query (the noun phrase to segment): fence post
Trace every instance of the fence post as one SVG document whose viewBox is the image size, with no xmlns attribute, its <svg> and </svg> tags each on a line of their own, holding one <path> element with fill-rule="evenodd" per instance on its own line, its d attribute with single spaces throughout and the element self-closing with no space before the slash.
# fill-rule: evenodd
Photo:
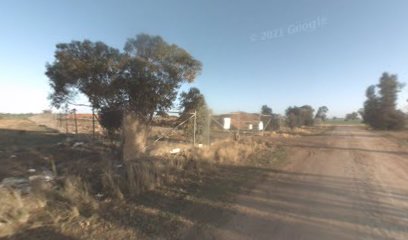
<svg viewBox="0 0 408 240">
<path fill-rule="evenodd" d="M 65 122 L 66 134 L 68 134 L 68 116 L 69 118 L 68 110 L 66 110 L 65 118 Z"/>
<path fill-rule="evenodd" d="M 58 113 L 58 118 L 59 122 L 57 123 L 59 123 L 58 127 L 62 128 L 63 127 L 62 122 L 62 113 Z"/>
<path fill-rule="evenodd" d="M 95 117 L 94 108 L 92 108 L 92 129 L 93 139 L 95 139 Z"/>
<path fill-rule="evenodd" d="M 75 107 L 72 111 L 74 116 L 74 120 L 75 130 L 75 134 L 78 134 L 78 130 L 77 119 L 76 111 Z"/>
<path fill-rule="evenodd" d="M 240 125 L 241 119 L 240 115 L 241 115 L 239 111 L 238 112 L 238 117 L 237 132 L 237 136 L 239 140 L 240 130 Z"/>
<path fill-rule="evenodd" d="M 196 123 L 197 117 L 197 113 L 196 109 L 194 113 L 194 117 L 193 132 L 193 146 L 197 145 L 196 144 Z"/>
<path fill-rule="evenodd" d="M 208 146 L 212 145 L 211 144 L 210 140 L 211 128 L 211 113 L 208 113 L 208 118 L 207 122 L 208 120 L 207 131 L 207 136 Z"/>
</svg>

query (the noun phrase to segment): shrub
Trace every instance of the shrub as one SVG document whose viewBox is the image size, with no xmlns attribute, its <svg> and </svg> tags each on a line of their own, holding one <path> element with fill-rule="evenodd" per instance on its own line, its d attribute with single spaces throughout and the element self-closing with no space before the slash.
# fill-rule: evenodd
<svg viewBox="0 0 408 240">
<path fill-rule="evenodd" d="M 314 120 L 313 115 L 314 110 L 311 106 L 307 105 L 305 105 L 301 107 L 289 107 L 286 111 L 287 121 L 288 127 L 293 128 L 303 126 L 311 126 L 314 124 Z"/>
<path fill-rule="evenodd" d="M 109 137 L 113 137 L 115 131 L 118 130 L 122 126 L 123 112 L 122 110 L 115 109 L 103 108 L 99 113 L 99 119 L 101 126 L 107 129 Z"/>
<path fill-rule="evenodd" d="M 386 117 L 385 121 L 386 125 L 386 129 L 393 130 L 401 130 L 405 128 L 406 120 L 406 115 L 401 111 L 396 111 L 391 113 L 387 116 Z"/>
<path fill-rule="evenodd" d="M 396 109 L 396 105 L 398 92 L 403 88 L 403 84 L 399 82 L 396 75 L 391 75 L 387 73 L 383 73 L 381 77 L 378 85 L 372 85 L 368 87 L 366 91 L 366 95 L 367 99 L 364 104 L 363 116 L 364 122 L 371 126 L 372 128 L 386 130 L 399 130 L 405 128 L 405 114 L 399 110 Z"/>
</svg>

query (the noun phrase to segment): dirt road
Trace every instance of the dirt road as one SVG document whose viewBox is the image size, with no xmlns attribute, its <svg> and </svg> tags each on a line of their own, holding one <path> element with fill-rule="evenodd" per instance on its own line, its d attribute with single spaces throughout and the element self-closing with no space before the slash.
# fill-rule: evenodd
<svg viewBox="0 0 408 240">
<path fill-rule="evenodd" d="M 304 240 L 329 239 L 408 239 L 408 149 L 400 146 L 377 133 L 373 133 L 357 127 L 338 126 L 332 131 L 320 136 L 303 137 L 289 143 L 294 151 L 290 164 L 283 169 L 270 171 L 266 178 L 248 192 L 240 195 L 234 207 L 236 212 L 228 223 L 214 230 L 205 237 L 211 239 L 300 239 Z"/>
</svg>

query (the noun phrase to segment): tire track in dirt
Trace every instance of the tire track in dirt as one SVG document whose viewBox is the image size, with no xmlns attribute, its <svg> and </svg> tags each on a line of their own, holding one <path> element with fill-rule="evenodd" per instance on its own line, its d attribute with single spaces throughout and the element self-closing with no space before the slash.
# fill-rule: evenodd
<svg viewBox="0 0 408 240">
<path fill-rule="evenodd" d="M 227 224 L 215 229 L 211 229 L 204 239 L 322 239 L 408 239 L 408 208 L 407 204 L 408 194 L 408 181 L 404 174 L 408 172 L 407 159 L 407 154 L 395 144 L 380 136 L 360 128 L 352 127 L 338 127 L 322 136 L 303 137 L 288 143 L 292 150 L 293 154 L 288 165 L 282 169 L 272 169 L 266 178 L 248 193 L 239 196 L 237 202 L 233 207 L 236 213 Z"/>
<path fill-rule="evenodd" d="M 360 180 L 356 186 L 362 196 L 360 204 L 366 215 L 365 221 L 370 221 L 371 227 L 368 232 L 370 239 L 374 239 L 379 235 L 386 239 L 407 239 L 408 225 L 408 209 L 406 203 L 396 201 L 393 192 L 400 192 L 400 190 L 395 188 L 396 182 L 396 176 L 394 173 L 402 169 L 406 174 L 406 168 L 400 168 L 402 163 L 408 159 L 402 159 L 401 155 L 397 154 L 400 150 L 398 146 L 393 142 L 385 138 L 371 134 L 374 139 L 372 142 L 364 141 L 359 142 L 362 148 L 367 149 L 375 145 L 377 151 L 383 150 L 384 153 L 361 152 L 357 151 L 353 152 L 353 157 L 355 162 L 353 170 L 353 176 L 355 179 L 360 178 Z M 395 217 L 391 212 L 398 212 L 400 217 Z M 373 204 L 367 204 L 367 199 L 371 200 Z M 406 185 L 408 181 L 404 181 Z"/>
</svg>

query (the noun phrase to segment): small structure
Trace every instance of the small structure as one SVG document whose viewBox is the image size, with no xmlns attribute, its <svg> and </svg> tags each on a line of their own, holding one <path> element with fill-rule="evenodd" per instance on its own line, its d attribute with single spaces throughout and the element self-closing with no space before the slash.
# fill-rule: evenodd
<svg viewBox="0 0 408 240">
<path fill-rule="evenodd" d="M 258 124 L 258 130 L 262 131 L 264 128 L 263 123 L 261 120 Z"/>
<path fill-rule="evenodd" d="M 223 127 L 225 130 L 229 130 L 231 126 L 231 118 L 223 118 L 224 122 L 223 120 Z"/>
<path fill-rule="evenodd" d="M 248 130 L 249 126 L 249 124 L 252 124 L 253 128 L 252 129 L 253 131 L 256 127 L 260 119 L 260 118 L 259 114 L 254 113 L 238 112 L 231 112 L 233 113 L 219 115 L 215 117 L 221 120 L 218 121 L 222 121 L 224 119 L 229 118 L 230 129 L 235 129 Z"/>
</svg>

